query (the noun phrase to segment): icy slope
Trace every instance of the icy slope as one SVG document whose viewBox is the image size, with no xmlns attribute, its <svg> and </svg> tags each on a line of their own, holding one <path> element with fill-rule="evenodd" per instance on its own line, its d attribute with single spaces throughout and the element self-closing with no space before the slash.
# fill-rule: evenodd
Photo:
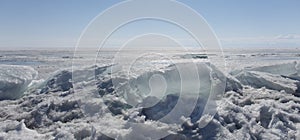
<svg viewBox="0 0 300 140">
<path fill-rule="evenodd" d="M 22 66 L 4 65 L 0 65 L 0 100 L 11 99 L 16 99 L 22 96 L 27 88 L 28 86 L 37 75 L 37 73 L 33 68 L 26 66 Z"/>
</svg>

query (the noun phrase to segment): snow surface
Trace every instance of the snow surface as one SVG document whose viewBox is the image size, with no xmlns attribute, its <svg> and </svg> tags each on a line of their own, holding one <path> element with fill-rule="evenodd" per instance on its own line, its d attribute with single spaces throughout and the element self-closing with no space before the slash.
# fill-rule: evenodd
<svg viewBox="0 0 300 140">
<path fill-rule="evenodd" d="M 206 61 L 196 58 L 180 57 L 191 53 L 174 52 L 174 63 L 153 58 L 147 59 L 138 64 L 149 65 L 147 69 L 138 69 L 131 75 L 121 72 L 117 64 L 113 65 L 110 61 L 111 56 L 106 53 L 102 56 L 103 63 L 99 65 L 87 65 L 91 58 L 72 58 L 70 53 L 55 51 L 55 57 L 50 52 L 40 51 L 33 51 L 35 55 L 24 54 L 30 63 L 25 66 L 15 66 L 22 60 L 18 58 L 19 51 L 5 51 L 0 61 L 11 65 L 1 65 L 0 69 L 1 73 L 0 88 L 2 100 L 0 102 L 0 139 L 117 139 L 121 140 L 160 139 L 170 140 L 177 139 L 293 139 L 300 139 L 300 98 L 299 62 L 294 52 L 285 50 L 281 53 L 277 50 L 264 52 L 250 51 L 229 52 L 227 60 L 229 72 L 221 71 Z M 77 67 L 70 68 L 69 60 L 63 63 L 62 59 L 78 59 Z M 40 83 L 33 86 L 32 81 L 36 79 L 37 71 L 39 72 L 39 78 L 44 78 Z M 206 110 L 205 106 L 213 96 L 213 102 L 209 102 L 210 110 Z M 257 61 L 247 61 L 244 56 Z M 218 56 L 209 55 L 209 58 Z M 196 71 L 198 75 L 194 77 Z"/>
</svg>

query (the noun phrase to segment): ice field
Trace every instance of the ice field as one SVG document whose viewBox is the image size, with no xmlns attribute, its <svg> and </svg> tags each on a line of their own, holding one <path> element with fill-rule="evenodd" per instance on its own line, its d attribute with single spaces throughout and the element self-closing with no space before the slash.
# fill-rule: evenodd
<svg viewBox="0 0 300 140">
<path fill-rule="evenodd" d="M 266 139 L 300 139 L 300 50 L 296 48 L 268 49 L 239 49 L 225 49 L 222 57 L 213 52 L 203 52 L 196 50 L 181 51 L 177 50 L 148 50 L 137 59 L 129 59 L 132 54 L 141 53 L 137 50 L 126 50 L 121 53 L 115 50 L 102 50 L 97 53 L 89 50 L 80 52 L 76 56 L 73 49 L 48 49 L 0 50 L 0 139 L 100 139 L 136 140 L 145 139 L 183 140 L 188 139 L 251 139 L 255 140 Z M 217 64 L 223 62 L 211 62 L 221 58 L 225 63 L 226 68 L 219 68 Z"/>
</svg>

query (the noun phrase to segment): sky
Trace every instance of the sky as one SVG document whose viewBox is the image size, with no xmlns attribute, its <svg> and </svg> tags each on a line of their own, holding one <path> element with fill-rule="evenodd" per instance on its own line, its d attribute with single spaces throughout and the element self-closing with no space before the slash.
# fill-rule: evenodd
<svg viewBox="0 0 300 140">
<path fill-rule="evenodd" d="M 214 31 L 219 39 L 223 47 L 300 47 L 300 1 L 298 0 L 222 0 L 178 0 L 195 10 L 204 18 Z M 27 0 L 0 0 L 0 48 L 21 47 L 25 48 L 32 47 L 74 47 L 81 34 L 90 21 L 99 14 L 113 5 L 123 1 L 117 0 Z M 139 26 L 133 26 L 125 32 L 144 30 L 147 25 L 147 21 Z M 163 29 L 164 25 L 156 24 Z"/>
</svg>

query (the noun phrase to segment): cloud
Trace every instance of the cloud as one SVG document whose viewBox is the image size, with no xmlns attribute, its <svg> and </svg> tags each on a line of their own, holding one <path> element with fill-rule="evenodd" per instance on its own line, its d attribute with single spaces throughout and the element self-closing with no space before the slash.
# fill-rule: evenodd
<svg viewBox="0 0 300 140">
<path fill-rule="evenodd" d="M 300 39 L 300 35 L 294 34 L 289 34 L 285 35 L 279 35 L 274 39 Z"/>
<path fill-rule="evenodd" d="M 220 39 L 222 43 L 223 46 L 234 46 L 245 47 L 243 46 L 263 47 L 300 47 L 300 35 L 294 34 L 288 34 L 286 35 L 271 36 L 253 37 L 244 37 L 226 38 Z"/>
</svg>

